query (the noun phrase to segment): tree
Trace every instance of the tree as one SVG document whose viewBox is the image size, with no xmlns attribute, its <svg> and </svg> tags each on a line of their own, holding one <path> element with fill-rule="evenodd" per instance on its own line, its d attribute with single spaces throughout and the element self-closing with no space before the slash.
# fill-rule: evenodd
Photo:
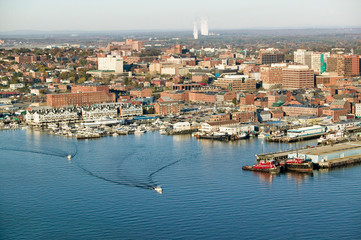
<svg viewBox="0 0 361 240">
<path fill-rule="evenodd" d="M 232 102 L 236 107 L 237 103 L 237 98 L 233 98 L 232 101 Z"/>
</svg>

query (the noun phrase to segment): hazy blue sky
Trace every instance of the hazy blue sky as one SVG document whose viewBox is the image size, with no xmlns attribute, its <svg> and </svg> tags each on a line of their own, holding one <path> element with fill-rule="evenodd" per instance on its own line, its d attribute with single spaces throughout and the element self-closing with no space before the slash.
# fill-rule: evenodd
<svg viewBox="0 0 361 240">
<path fill-rule="evenodd" d="M 179 30 L 192 29 L 193 22 L 203 16 L 208 17 L 209 29 L 273 28 L 307 28 L 338 27 L 350 27 L 361 26 L 361 0 L 183 0 L 179 1 L 169 0 L 0 0 L 0 31 L 25 30 L 83 30 L 87 31 L 98 30 L 172 30 Z"/>
</svg>

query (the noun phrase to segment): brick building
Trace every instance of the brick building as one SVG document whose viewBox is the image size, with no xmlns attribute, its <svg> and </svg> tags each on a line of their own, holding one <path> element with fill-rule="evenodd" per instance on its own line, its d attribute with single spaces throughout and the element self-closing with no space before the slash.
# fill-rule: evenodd
<svg viewBox="0 0 361 240">
<path fill-rule="evenodd" d="M 218 78 L 214 83 L 215 86 L 217 86 L 233 91 L 252 91 L 256 89 L 256 80 L 254 79 L 249 79 L 247 75 L 227 75 L 222 78 Z"/>
<path fill-rule="evenodd" d="M 238 122 L 243 123 L 255 122 L 255 112 L 253 111 L 242 111 L 238 112 L 233 112 L 232 115 L 232 120 L 234 120 Z"/>
<path fill-rule="evenodd" d="M 332 56 L 327 59 L 327 71 L 330 72 L 336 72 L 338 75 L 348 77 L 360 76 L 360 59 L 358 55 L 346 55 L 348 56 L 342 55 L 330 55 Z"/>
<path fill-rule="evenodd" d="M 266 66 L 262 66 L 260 69 L 260 80 L 262 81 L 262 85 L 264 89 L 277 88 L 281 87 L 282 86 L 283 78 L 283 68 L 287 67 L 286 66 L 286 64 L 281 64 L 277 65 L 274 65 L 270 67 Z"/>
<path fill-rule="evenodd" d="M 267 64 L 278 63 L 283 62 L 284 58 L 284 54 L 280 53 L 281 52 L 277 49 L 269 48 L 267 49 L 260 49 L 259 53 L 259 57 L 261 64 Z"/>
<path fill-rule="evenodd" d="M 314 86 L 314 71 L 309 69 L 308 66 L 304 65 L 292 65 L 285 68 L 283 70 L 283 80 L 282 82 L 283 88 L 292 89 L 298 89 L 313 88 Z"/>
<path fill-rule="evenodd" d="M 138 89 L 130 90 L 130 95 L 134 97 L 151 97 L 152 95 L 152 90 L 150 88 L 146 88 L 144 89 Z"/>
<path fill-rule="evenodd" d="M 169 101 L 167 102 L 158 102 L 154 105 L 155 113 L 161 115 L 176 114 L 180 113 L 180 105 L 178 102 L 174 101 L 173 102 Z"/>
<path fill-rule="evenodd" d="M 71 92 L 74 93 L 78 93 L 83 92 L 81 93 L 88 92 L 96 92 L 101 91 L 109 93 L 109 87 L 105 85 L 73 85 L 71 88 Z"/>
<path fill-rule="evenodd" d="M 322 113 L 322 108 L 318 107 L 314 107 L 299 105 L 283 105 L 282 108 L 286 116 L 301 116 L 305 115 L 312 116 L 320 116 Z"/>
<path fill-rule="evenodd" d="M 97 92 L 93 92 L 77 93 L 53 94 L 49 94 L 45 96 L 47 96 L 47 104 L 48 106 L 57 108 L 59 107 L 75 105 L 79 106 L 88 105 L 99 103 L 115 102 L 115 94 L 113 93 L 109 93 L 101 91 Z"/>
</svg>

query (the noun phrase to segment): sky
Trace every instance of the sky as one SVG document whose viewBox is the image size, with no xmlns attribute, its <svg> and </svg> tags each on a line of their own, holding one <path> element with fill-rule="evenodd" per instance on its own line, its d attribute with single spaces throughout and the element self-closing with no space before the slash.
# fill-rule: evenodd
<svg viewBox="0 0 361 240">
<path fill-rule="evenodd" d="M 171 0 L 0 0 L 0 32 L 29 30 L 50 31 L 110 31 L 133 30 L 192 30 L 194 22 L 204 18 L 208 19 L 209 30 L 238 29 L 253 29 L 284 28 L 292 29 L 301 28 L 336 28 L 361 27 L 361 0 L 216 0 L 183 0 L 179 1 Z"/>
</svg>

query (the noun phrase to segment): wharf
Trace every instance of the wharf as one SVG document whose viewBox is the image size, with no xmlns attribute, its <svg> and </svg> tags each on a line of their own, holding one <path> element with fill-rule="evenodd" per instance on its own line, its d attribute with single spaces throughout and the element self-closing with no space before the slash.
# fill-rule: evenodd
<svg viewBox="0 0 361 240">
<path fill-rule="evenodd" d="M 293 138 L 286 136 L 282 136 L 278 137 L 278 136 L 273 137 L 271 136 L 266 139 L 266 141 L 273 142 L 285 142 L 287 143 L 301 141 L 313 139 L 319 138 L 319 137 L 327 135 L 326 131 L 325 133 L 322 133 L 310 135 L 298 137 L 293 137 Z"/>
<path fill-rule="evenodd" d="M 273 160 L 277 160 L 275 161 L 279 162 L 283 160 L 286 160 L 288 157 L 289 152 L 290 153 L 292 153 L 296 150 L 291 150 L 287 151 L 272 153 L 267 153 L 256 155 L 257 159 L 258 162 L 262 160 L 266 161 Z"/>
<path fill-rule="evenodd" d="M 355 155 L 347 157 L 334 159 L 323 162 L 320 162 L 318 165 L 319 168 L 333 168 L 340 167 L 357 164 L 361 163 L 361 154 L 357 155 Z"/>
<path fill-rule="evenodd" d="M 281 152 L 261 154 L 257 155 L 257 161 L 266 160 L 264 161 L 274 160 L 280 162 L 287 159 L 288 157 L 293 158 L 299 158 L 310 159 L 314 164 L 315 168 L 332 168 L 351 165 L 357 164 L 361 164 L 361 141 L 349 141 L 351 142 L 346 142 L 329 145 L 321 145 L 314 147 L 308 147 Z"/>
<path fill-rule="evenodd" d="M 167 135 L 179 135 L 188 134 L 192 134 L 193 132 L 197 132 L 198 130 L 198 128 L 194 128 L 185 130 L 177 131 L 172 131 L 174 130 L 167 131 Z"/>
</svg>

